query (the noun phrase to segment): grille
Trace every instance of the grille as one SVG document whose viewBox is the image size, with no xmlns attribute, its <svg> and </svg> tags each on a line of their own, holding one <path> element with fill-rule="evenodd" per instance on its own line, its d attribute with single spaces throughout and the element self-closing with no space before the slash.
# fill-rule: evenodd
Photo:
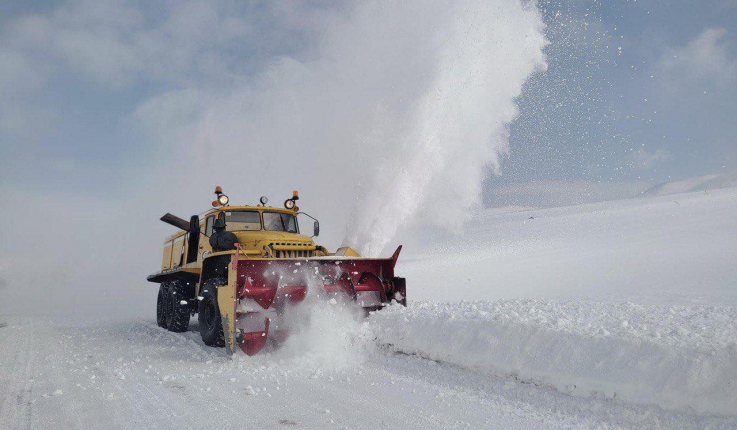
<svg viewBox="0 0 737 430">
<path fill-rule="evenodd" d="M 274 250 L 275 258 L 305 258 L 314 256 L 314 251 L 308 250 Z"/>
<path fill-rule="evenodd" d="M 269 245 L 272 249 L 274 258 L 306 258 L 315 256 L 314 245 L 298 242 L 274 242 Z M 290 248 L 288 249 L 282 249 L 284 248 Z"/>
</svg>

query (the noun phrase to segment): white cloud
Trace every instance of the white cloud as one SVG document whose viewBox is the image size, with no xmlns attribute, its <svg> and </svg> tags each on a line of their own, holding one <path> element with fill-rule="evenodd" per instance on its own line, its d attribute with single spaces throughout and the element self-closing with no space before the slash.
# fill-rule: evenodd
<svg viewBox="0 0 737 430">
<path fill-rule="evenodd" d="M 18 51 L 0 46 L 0 137 L 10 137 L 22 139 L 27 136 L 27 131 L 35 128 L 37 124 L 50 124 L 54 116 L 53 112 L 46 107 L 34 105 L 26 99 L 26 95 L 37 93 L 46 85 L 48 78 L 48 72 L 44 64 L 40 63 Z"/>
<path fill-rule="evenodd" d="M 656 68 L 663 77 L 678 80 L 702 81 L 706 80 L 725 85 L 734 84 L 737 80 L 737 59 L 730 55 L 726 37 L 728 31 L 723 28 L 706 28 L 702 33 L 682 47 L 667 49 L 658 61 Z"/>
<path fill-rule="evenodd" d="M 238 3 L 227 0 L 209 1 L 198 0 L 172 4 L 160 9 L 147 10 L 151 5 L 118 0 L 71 0 L 44 15 L 26 15 L 7 20 L 0 31 L 0 136 L 25 143 L 38 140 L 54 127 L 52 120 L 57 114 L 53 107 L 40 101 L 46 93 L 55 93 L 50 87 L 52 79 L 75 74 L 88 85 L 119 93 L 132 83 L 152 83 L 177 88 L 184 86 L 229 85 L 235 74 L 231 71 L 240 67 L 236 55 L 230 55 L 229 49 L 248 31 L 254 31 L 254 14 L 238 11 Z"/>
<path fill-rule="evenodd" d="M 6 49 L 15 49 L 15 55 L 28 58 L 41 57 L 56 67 L 63 66 L 82 74 L 104 87 L 118 89 L 138 80 L 145 79 L 168 83 L 195 83 L 203 76 L 223 78 L 234 65 L 229 63 L 233 58 L 225 54 L 254 26 L 252 14 L 243 14 L 237 3 L 226 0 L 210 1 L 197 0 L 173 4 L 155 12 L 165 12 L 155 15 L 145 8 L 154 6 L 136 4 L 120 0 L 72 0 L 45 16 L 22 16 L 10 21 L 3 32 L 3 44 Z"/>
</svg>

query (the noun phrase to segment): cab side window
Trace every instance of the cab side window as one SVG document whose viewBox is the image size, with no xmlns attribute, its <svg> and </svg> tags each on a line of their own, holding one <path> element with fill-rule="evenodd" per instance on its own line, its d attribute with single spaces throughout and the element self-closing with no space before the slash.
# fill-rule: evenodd
<svg viewBox="0 0 737 430">
<path fill-rule="evenodd" d="M 205 235 L 209 237 L 212 235 L 214 216 L 210 216 L 206 218 L 206 220 Z"/>
</svg>

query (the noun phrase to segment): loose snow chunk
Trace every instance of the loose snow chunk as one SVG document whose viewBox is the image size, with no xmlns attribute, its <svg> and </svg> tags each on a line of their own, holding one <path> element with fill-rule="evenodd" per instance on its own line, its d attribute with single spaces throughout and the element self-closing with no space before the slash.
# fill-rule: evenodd
<svg viewBox="0 0 737 430">
<path fill-rule="evenodd" d="M 245 394 L 248 395 L 255 395 L 257 394 L 253 387 L 250 385 L 248 385 L 245 390 Z"/>
</svg>

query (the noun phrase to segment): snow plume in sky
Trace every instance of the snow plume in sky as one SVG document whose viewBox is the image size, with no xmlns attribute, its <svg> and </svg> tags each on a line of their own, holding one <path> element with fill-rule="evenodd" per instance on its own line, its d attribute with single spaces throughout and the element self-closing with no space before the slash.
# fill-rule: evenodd
<svg viewBox="0 0 737 430">
<path fill-rule="evenodd" d="M 320 242 L 332 248 L 342 243 L 356 247 L 368 257 L 379 254 L 403 224 L 425 221 L 458 228 L 466 218 L 467 209 L 480 202 L 482 181 L 487 174 L 499 171 L 500 156 L 507 152 L 507 126 L 518 114 L 514 101 L 531 73 L 546 67 L 542 50 L 546 43 L 541 15 L 533 2 L 501 1 L 464 2 L 424 1 L 359 3 L 338 8 L 300 11 L 304 18 L 298 29 L 307 41 L 305 50 L 269 57 L 258 72 L 217 91 L 198 89 L 172 92 L 150 100 L 138 110 L 137 117 L 171 142 L 170 153 L 186 153 L 185 163 L 199 166 L 186 177 L 211 186 L 214 177 L 238 201 L 267 194 L 277 206 L 297 188 L 303 198 L 298 205 L 321 221 L 324 227 Z M 418 216 L 422 207 L 429 213 L 424 220 Z M 304 222 L 302 228 L 309 234 L 309 224 Z"/>
<path fill-rule="evenodd" d="M 418 215 L 421 208 L 426 209 L 423 218 L 437 225 L 457 229 L 471 216 L 468 209 L 480 203 L 482 182 L 489 171 L 499 174 L 500 156 L 508 152 L 507 125 L 518 115 L 514 99 L 520 95 L 523 84 L 533 72 L 545 66 L 542 50 L 545 43 L 540 15 L 534 7 L 515 2 L 485 1 L 459 5 L 448 10 L 447 18 L 437 30 L 439 38 L 413 41 L 418 44 L 430 43 L 434 47 L 425 51 L 429 56 L 425 74 L 430 77 L 412 98 L 406 99 L 385 114 L 389 128 L 381 134 L 382 123 L 375 124 L 378 129 L 366 142 L 374 146 L 381 146 L 381 139 L 389 144 L 385 163 L 371 165 L 361 185 L 361 192 L 350 220 L 344 244 L 358 247 L 366 256 L 374 256 L 380 253 L 402 225 Z"/>
</svg>

